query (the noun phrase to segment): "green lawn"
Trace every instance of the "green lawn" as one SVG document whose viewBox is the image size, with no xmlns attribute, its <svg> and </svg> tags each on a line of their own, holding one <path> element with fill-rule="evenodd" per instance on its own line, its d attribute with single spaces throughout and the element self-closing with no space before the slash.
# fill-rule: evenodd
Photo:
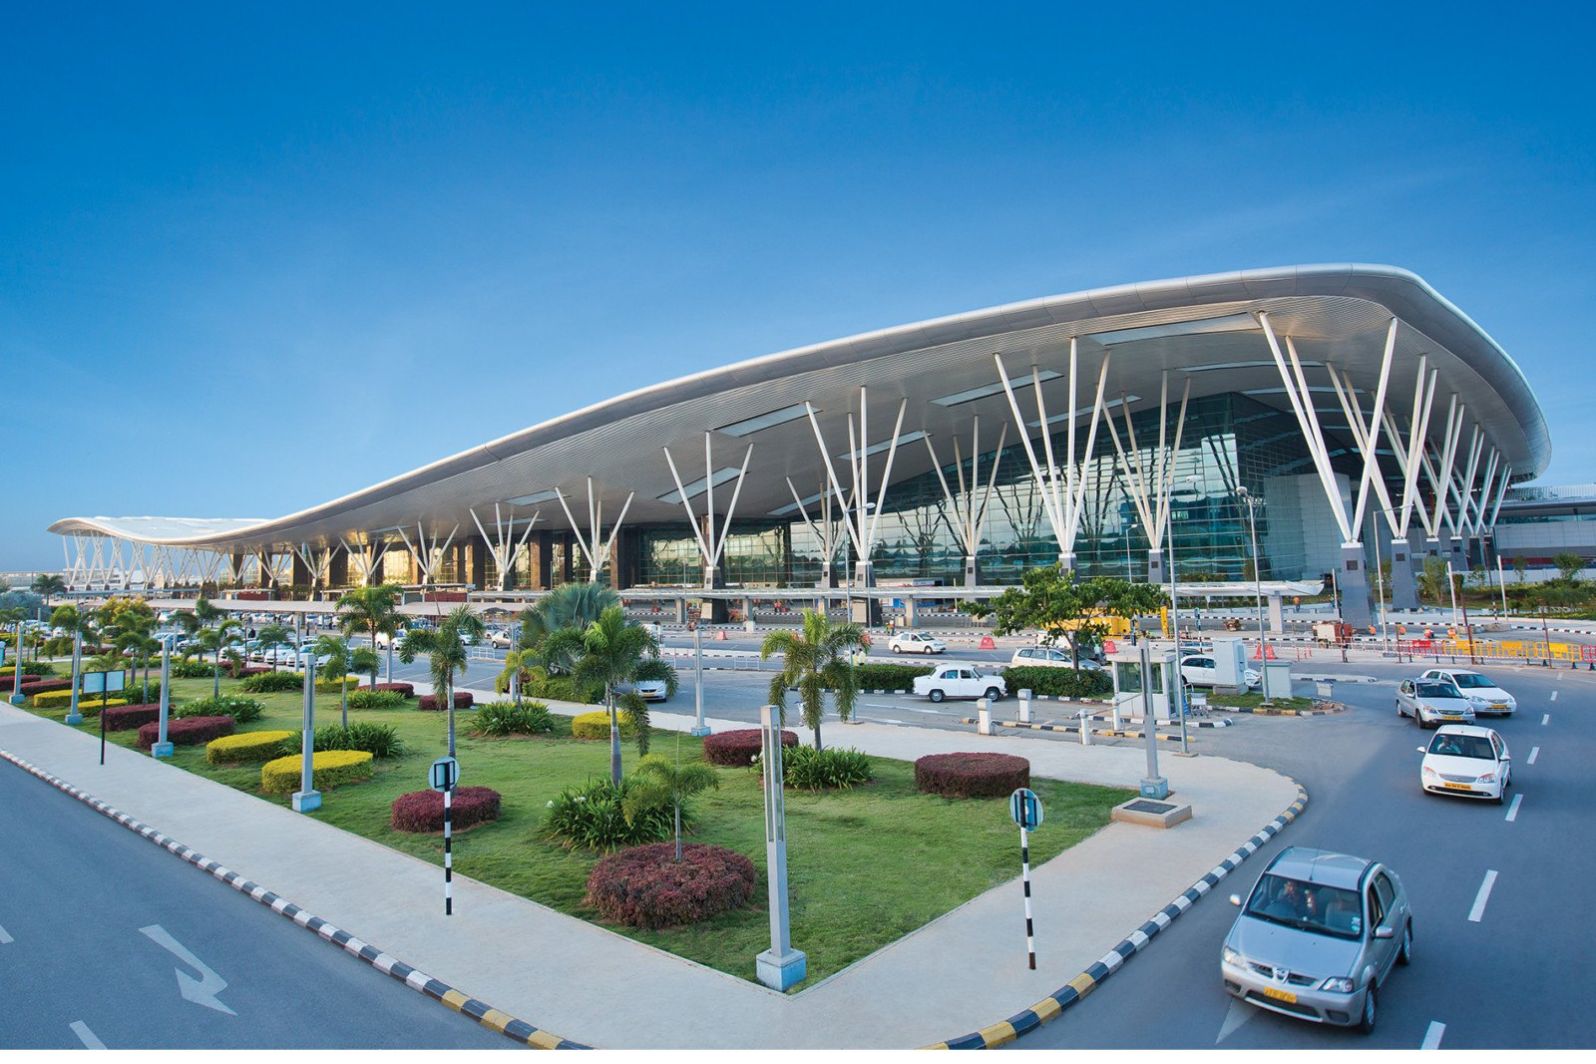
<svg viewBox="0 0 1596 1064">
<path fill-rule="evenodd" d="M 835 972 L 1018 873 L 1018 840 L 1004 800 L 948 800 L 916 793 L 910 763 L 874 758 L 876 782 L 852 791 L 820 793 L 789 791 L 786 799 L 793 942 L 808 953 L 809 984 Z M 587 876 L 600 855 L 566 851 L 540 834 L 546 802 L 562 789 L 608 773 L 607 743 L 571 740 L 566 718 L 555 718 L 563 736 L 475 741 L 465 735 L 463 712 L 457 716 L 462 784 L 490 786 L 503 794 L 502 818 L 455 837 L 455 866 L 462 873 L 586 920 L 597 918 L 582 902 Z M 441 862 L 441 838 L 394 832 L 388 827 L 390 802 L 400 793 L 425 787 L 426 765 L 446 751 L 444 714 L 409 710 L 350 712 L 350 718 L 395 725 L 409 748 L 404 758 L 379 763 L 375 780 L 330 791 L 314 816 L 428 861 Z M 661 931 L 614 930 L 751 981 L 755 955 L 769 945 L 763 877 L 757 907 L 684 928 Z M 763 873 L 762 797 L 758 777 L 750 770 L 721 769 L 721 788 L 692 800 L 697 822 L 693 840 L 728 846 L 749 856 Z M 1134 795 L 1128 790 L 1035 780 L 1047 812 L 1045 827 L 1032 835 L 1033 861 L 1045 861 L 1107 824 L 1110 807 Z M 173 763 L 258 796 L 259 767 L 217 767 L 205 762 L 203 747 L 178 747 Z M 268 707 L 265 716 L 240 730 L 299 729 L 300 694 L 253 695 Z M 654 751 L 700 758 L 700 741 L 677 733 L 656 733 Z M 174 698 L 209 696 L 209 680 L 173 680 Z M 318 699 L 318 724 L 338 721 L 338 698 L 327 694 Z M 132 748 L 137 733 L 121 732 L 111 739 Z M 624 749 L 628 768 L 636 761 L 635 744 Z M 33 711 L 59 721 L 65 710 Z M 833 728 L 830 734 L 845 745 L 846 728 Z M 81 728 L 96 732 L 97 722 L 87 718 Z"/>
<path fill-rule="evenodd" d="M 1209 705 L 1222 705 L 1246 708 L 1256 708 L 1265 704 L 1262 694 L 1254 692 L 1240 693 L 1216 693 L 1209 694 Z M 1313 698 L 1298 696 L 1292 696 L 1284 698 L 1276 697 L 1267 702 L 1269 706 L 1292 709 L 1301 709 L 1312 708 Z"/>
</svg>

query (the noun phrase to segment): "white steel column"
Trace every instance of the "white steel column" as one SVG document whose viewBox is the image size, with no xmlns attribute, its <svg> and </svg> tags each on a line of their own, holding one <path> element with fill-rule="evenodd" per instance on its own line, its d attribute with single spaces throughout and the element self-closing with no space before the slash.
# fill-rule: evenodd
<svg viewBox="0 0 1596 1064">
<path fill-rule="evenodd" d="M 457 522 L 440 548 L 435 532 L 429 541 L 422 523 L 418 521 L 417 528 L 418 537 L 416 544 L 412 544 L 402 527 L 396 530 L 421 569 L 422 585 L 426 586 L 437 582 L 443 561 L 459 527 Z"/>
<path fill-rule="evenodd" d="M 832 516 L 832 499 L 823 482 L 819 495 L 819 508 L 815 519 L 811 519 L 804 504 L 789 476 L 786 481 L 800 515 L 809 531 L 822 543 L 821 577 L 819 587 L 832 588 L 832 565 L 837 547 L 836 532 L 836 523 Z"/>
<path fill-rule="evenodd" d="M 347 537 L 341 539 L 347 555 L 357 570 L 362 586 L 369 586 L 381 582 L 372 579 L 378 574 L 389 545 L 387 540 L 374 541 L 368 533 L 362 544 L 351 544 Z"/>
<path fill-rule="evenodd" d="M 930 434 L 923 436 L 926 447 L 949 509 L 958 519 L 954 526 L 965 549 L 964 566 L 964 584 L 972 587 L 978 584 L 977 556 L 987 510 L 994 486 L 1007 432 L 1007 424 L 1002 427 L 988 479 L 983 492 L 980 477 L 980 445 L 979 416 L 975 416 L 972 423 L 971 470 L 968 485 L 965 478 L 964 463 L 957 437 L 953 441 L 955 470 L 959 486 L 959 494 L 955 498 L 942 471 L 942 464 L 937 455 Z"/>
<path fill-rule="evenodd" d="M 1162 555 L 1163 537 L 1168 524 L 1173 488 L 1175 462 L 1180 449 L 1190 392 L 1190 377 L 1186 379 L 1177 419 L 1173 448 L 1167 447 L 1168 397 L 1168 370 L 1162 373 L 1159 412 L 1159 443 L 1149 465 L 1143 449 L 1139 447 L 1129 409 L 1128 397 L 1121 395 L 1121 410 L 1125 421 L 1127 448 L 1121 440 L 1112 417 L 1107 418 L 1112 441 L 1126 479 L 1127 489 L 1141 519 L 1149 541 L 1148 581 L 1157 584 L 1164 583 Z"/>
<path fill-rule="evenodd" d="M 540 511 L 535 511 L 518 540 L 514 536 L 515 512 L 512 505 L 507 521 L 502 514 L 499 503 L 494 503 L 495 536 L 490 537 L 474 509 L 470 509 L 471 516 L 495 562 L 499 580 L 499 590 L 507 590 L 520 556 L 524 551 L 527 540 L 540 517 Z"/>
<path fill-rule="evenodd" d="M 706 498 L 706 510 L 703 530 L 699 525 L 689 495 L 668 447 L 662 448 L 701 555 L 705 590 L 713 590 L 717 584 L 716 576 L 730 532 L 731 524 L 754 446 L 749 444 L 737 476 L 732 498 L 718 536 L 716 531 L 713 499 L 714 473 L 712 454 L 712 433 L 707 430 L 704 434 L 705 454 L 705 468 L 704 491 Z"/>
<path fill-rule="evenodd" d="M 597 582 L 604 562 L 610 559 L 614 543 L 635 494 L 629 493 L 607 541 L 602 538 L 602 500 L 595 498 L 592 477 L 586 477 L 588 499 L 589 521 L 589 531 L 585 536 L 578 525 L 561 490 L 555 488 L 556 497 L 567 517 L 578 545 L 590 565 L 590 582 Z"/>
<path fill-rule="evenodd" d="M 1289 369 L 1267 312 L 1258 312 L 1257 317 L 1280 375 L 1284 389 L 1302 432 L 1334 518 L 1342 535 L 1344 544 L 1356 542 L 1344 502 L 1337 489 L 1327 449 L 1300 360 L 1291 337 L 1286 336 L 1286 347 L 1291 363 Z"/>
<path fill-rule="evenodd" d="M 812 404 L 804 404 L 827 473 L 829 484 L 841 512 L 842 520 L 855 550 L 856 562 L 853 584 L 865 587 L 873 586 L 872 554 L 875 534 L 890 479 L 907 404 L 907 398 L 900 401 L 872 515 L 869 488 L 869 445 L 867 418 L 867 389 L 861 386 L 859 419 L 857 426 L 851 411 L 847 419 L 850 447 L 848 459 L 853 489 L 849 496 L 844 494 Z"/>
</svg>

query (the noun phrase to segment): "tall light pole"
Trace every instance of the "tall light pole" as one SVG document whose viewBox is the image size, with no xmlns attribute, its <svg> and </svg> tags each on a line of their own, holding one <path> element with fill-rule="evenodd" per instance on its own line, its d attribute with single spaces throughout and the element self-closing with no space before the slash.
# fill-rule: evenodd
<svg viewBox="0 0 1596 1064">
<path fill-rule="evenodd" d="M 1451 606 L 1451 626 L 1455 629 L 1459 622 L 1456 589 L 1456 580 L 1450 558 L 1447 562 L 1447 577 Z"/>
<path fill-rule="evenodd" d="M 1382 637 L 1386 653 L 1390 652 L 1389 626 L 1383 586 L 1383 567 L 1380 554 L 1378 527 L 1376 525 L 1373 537 L 1376 564 L 1377 596 L 1377 604 L 1381 619 Z"/>
<path fill-rule="evenodd" d="M 695 622 L 692 626 L 694 647 L 695 707 L 695 724 L 690 731 L 691 735 L 699 737 L 710 735 L 710 728 L 704 724 L 703 694 L 702 629 Z"/>
<path fill-rule="evenodd" d="M 1131 555 L 1131 533 L 1135 526 L 1134 520 L 1130 520 L 1125 527 L 1125 541 L 1127 582 L 1134 579 L 1132 570 Z"/>
<path fill-rule="evenodd" d="M 1270 697 L 1267 668 L 1268 650 L 1265 628 L 1263 599 L 1261 587 L 1261 571 L 1256 534 L 1255 507 L 1257 501 L 1245 486 L 1237 486 L 1236 493 L 1246 503 L 1249 521 L 1252 560 L 1254 571 L 1259 640 L 1261 691 L 1264 701 L 1268 701 Z"/>
<path fill-rule="evenodd" d="M 304 679 L 302 717 L 302 777 L 300 790 L 290 797 L 293 811 L 307 813 L 321 807 L 321 795 L 313 788 L 314 712 L 316 661 L 315 653 L 303 657 Z"/>
<path fill-rule="evenodd" d="M 1175 651 L 1174 676 L 1168 679 L 1167 691 L 1172 701 L 1172 705 L 1179 718 L 1182 754 L 1190 754 L 1187 730 L 1185 688 L 1182 665 L 1182 654 L 1179 629 L 1176 566 L 1176 556 L 1173 527 L 1173 506 L 1169 505 L 1167 517 L 1169 588 L 1171 607 L 1171 630 Z"/>
</svg>

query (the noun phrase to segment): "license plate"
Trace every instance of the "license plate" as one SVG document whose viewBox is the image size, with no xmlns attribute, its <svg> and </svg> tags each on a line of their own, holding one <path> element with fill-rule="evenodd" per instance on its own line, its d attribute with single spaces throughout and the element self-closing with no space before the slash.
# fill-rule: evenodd
<svg viewBox="0 0 1596 1064">
<path fill-rule="evenodd" d="M 1442 785 L 1447 789 L 1463 791 L 1470 791 L 1473 789 L 1471 785 L 1467 784 L 1450 782 L 1446 782 Z"/>
<path fill-rule="evenodd" d="M 1291 992 L 1270 987 L 1265 987 L 1262 991 L 1265 997 L 1285 1003 L 1294 1005 L 1297 1001 L 1297 995 Z"/>
<path fill-rule="evenodd" d="M 1504 711 L 1508 708 L 1506 703 L 1494 703 L 1491 707 L 1493 710 Z"/>
</svg>

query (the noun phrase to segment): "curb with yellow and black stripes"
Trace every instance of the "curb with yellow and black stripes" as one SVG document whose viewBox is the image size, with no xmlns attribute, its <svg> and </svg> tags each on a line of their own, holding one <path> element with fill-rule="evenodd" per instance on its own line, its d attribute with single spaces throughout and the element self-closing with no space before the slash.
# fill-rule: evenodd
<svg viewBox="0 0 1596 1064">
<path fill-rule="evenodd" d="M 541 1049 L 586 1049 L 590 1047 L 563 1038 L 503 1012 L 403 962 L 232 871 L 51 774 L 3 749 L 0 758 L 13 764 L 235 889 L 385 974 L 404 983 L 408 987 L 523 1045 Z"/>
<path fill-rule="evenodd" d="M 1014 1016 L 976 1031 L 926 1047 L 933 1049 L 988 1049 L 1003 1045 L 1057 1018 L 1090 993 L 1247 859 L 1300 815 L 1308 802 L 1307 791 L 1299 785 L 1296 801 L 1255 835 L 1096 962 L 1051 995 Z"/>
</svg>

